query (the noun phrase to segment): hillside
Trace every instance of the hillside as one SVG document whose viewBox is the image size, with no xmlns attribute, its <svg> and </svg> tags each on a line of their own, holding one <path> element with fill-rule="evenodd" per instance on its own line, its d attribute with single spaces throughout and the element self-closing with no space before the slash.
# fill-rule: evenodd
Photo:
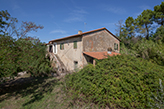
<svg viewBox="0 0 164 109">
<path fill-rule="evenodd" d="M 149 108 L 149 105 L 148 105 L 151 101 L 149 95 L 151 95 L 151 92 L 156 93 L 156 89 L 160 88 L 159 87 L 159 78 L 164 79 L 164 69 L 163 67 L 146 60 L 139 58 L 135 58 L 134 56 L 126 55 L 120 55 L 122 56 L 118 56 L 110 57 L 101 61 L 97 61 L 97 64 L 94 68 L 91 64 L 80 71 L 71 75 L 67 76 L 67 87 L 69 91 L 70 93 L 71 91 L 74 100 L 81 100 L 87 102 L 92 102 L 99 105 L 99 106 L 113 108 Z"/>
</svg>

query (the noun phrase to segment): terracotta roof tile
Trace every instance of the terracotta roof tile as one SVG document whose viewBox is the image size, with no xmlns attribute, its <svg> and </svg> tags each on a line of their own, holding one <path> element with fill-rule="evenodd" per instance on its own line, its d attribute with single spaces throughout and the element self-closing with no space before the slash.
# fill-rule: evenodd
<svg viewBox="0 0 164 109">
<path fill-rule="evenodd" d="M 99 59 L 103 59 L 108 57 L 108 55 L 111 56 L 118 55 L 122 55 L 120 53 L 112 52 L 110 53 L 112 54 L 107 53 L 107 51 L 103 51 L 105 52 L 82 52 L 85 54 L 99 60 Z"/>
</svg>

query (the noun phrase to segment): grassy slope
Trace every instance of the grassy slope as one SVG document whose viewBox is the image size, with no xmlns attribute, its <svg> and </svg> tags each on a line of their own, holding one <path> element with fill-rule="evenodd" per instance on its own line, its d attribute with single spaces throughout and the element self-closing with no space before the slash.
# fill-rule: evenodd
<svg viewBox="0 0 164 109">
<path fill-rule="evenodd" d="M 31 108 L 34 109 L 43 109 L 48 108 L 52 109 L 57 108 L 55 109 L 66 108 L 71 108 L 70 105 L 71 99 L 67 97 L 63 89 L 63 81 L 55 78 L 32 78 L 28 77 L 30 78 L 19 79 L 15 81 L 18 81 L 13 83 L 8 86 L 1 86 L 0 89 L 0 108 L 21 109 Z"/>
<path fill-rule="evenodd" d="M 75 104 L 74 101 L 72 99 L 71 95 L 65 91 L 65 79 L 63 76 L 62 78 L 50 77 L 45 78 L 45 77 L 36 78 L 28 77 L 22 77 L 24 78 L 20 78 L 13 81 L 8 84 L 4 85 L 0 84 L 0 109 L 48 109 L 75 109 L 79 108 L 83 109 L 88 108 L 92 108 L 96 109 L 95 105 L 90 103 L 76 102 Z"/>
</svg>

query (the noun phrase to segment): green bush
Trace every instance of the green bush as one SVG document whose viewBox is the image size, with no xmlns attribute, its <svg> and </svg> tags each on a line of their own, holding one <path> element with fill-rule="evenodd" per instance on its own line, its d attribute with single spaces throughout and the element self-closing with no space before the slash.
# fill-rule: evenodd
<svg viewBox="0 0 164 109">
<path fill-rule="evenodd" d="M 17 40 L 9 36 L 1 35 L 0 36 L 0 79 L 2 80 L 6 77 L 13 77 L 17 75 L 19 73 L 17 72 L 25 71 L 31 74 L 31 76 L 36 76 L 45 75 L 51 71 L 51 68 L 50 61 L 46 56 L 46 46 L 45 46 L 37 39 L 29 37 L 21 38 Z"/>
<path fill-rule="evenodd" d="M 127 55 L 120 55 L 122 56 L 118 56 L 110 57 L 107 59 L 102 60 L 97 62 L 96 66 L 94 67 L 91 65 L 86 66 L 85 68 L 78 72 L 67 76 L 66 84 L 67 88 L 72 94 L 75 100 L 78 99 L 86 101 L 94 102 L 95 103 L 100 105 L 98 106 L 107 106 L 111 108 L 148 108 L 148 102 L 152 101 L 148 96 L 151 92 L 155 92 L 155 89 L 158 88 L 158 79 L 160 78 L 164 79 L 164 68 L 160 66 L 146 60 Z"/>
<path fill-rule="evenodd" d="M 124 45 L 126 44 L 121 44 L 121 54 L 127 54 L 133 56 L 142 58 L 153 62 L 153 63 L 157 63 L 156 64 L 164 66 L 164 45 L 161 41 L 155 42 L 151 41 L 153 40 L 147 40 L 143 39 L 134 44 L 130 47 L 129 48 Z"/>
<path fill-rule="evenodd" d="M 164 107 L 164 93 L 163 88 L 162 81 L 163 80 L 159 79 L 159 84 L 160 88 L 156 90 L 156 92 L 154 95 L 153 92 L 150 96 L 150 97 L 153 102 L 150 102 L 149 104 L 151 108 L 163 109 Z"/>
</svg>

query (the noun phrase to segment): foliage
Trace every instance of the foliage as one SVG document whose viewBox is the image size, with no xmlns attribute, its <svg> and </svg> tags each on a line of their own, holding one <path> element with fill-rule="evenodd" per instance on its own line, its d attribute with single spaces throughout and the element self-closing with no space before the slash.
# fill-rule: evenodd
<svg viewBox="0 0 164 109">
<path fill-rule="evenodd" d="M 8 20 L 10 15 L 7 11 L 8 10 L 4 11 L 2 11 L 4 10 L 0 11 L 0 28 L 4 28 L 6 28 L 4 27 L 9 25 L 5 20 L 4 22 L 4 18 L 6 20 Z M 1 29 L 0 32 L 0 33 L 3 32 L 5 32 Z"/>
<path fill-rule="evenodd" d="M 134 32 L 135 29 L 134 26 L 134 21 L 133 17 L 128 17 L 125 22 L 125 30 L 126 28 L 128 38 L 130 38 L 134 37 L 135 30 Z"/>
<path fill-rule="evenodd" d="M 148 39 L 149 39 L 150 30 L 152 29 L 153 19 L 153 11 L 151 10 L 147 10 L 149 9 L 145 10 L 141 13 L 142 14 L 138 16 L 136 20 L 135 18 L 135 22 L 137 27 L 137 31 L 138 31 L 142 34 L 144 34 L 145 38 Z"/>
<path fill-rule="evenodd" d="M 153 35 L 155 33 L 153 32 L 158 30 L 160 26 L 163 27 L 164 23 L 164 2 L 161 2 L 161 4 L 156 6 L 154 6 L 154 10 L 150 10 L 150 9 L 143 10 L 143 12 L 136 17 L 138 18 L 129 17 L 125 20 L 125 24 L 124 25 L 120 25 L 119 29 L 120 28 L 121 28 L 120 33 L 122 33 L 118 35 L 120 39 L 124 42 L 127 40 L 130 42 L 131 38 L 134 37 L 140 37 L 140 36 L 146 39 L 151 39 L 151 38 Z"/>
<path fill-rule="evenodd" d="M 164 93 L 163 88 L 162 81 L 163 80 L 159 79 L 159 83 L 160 87 L 161 88 L 157 89 L 156 94 L 152 94 L 152 96 L 150 97 L 153 102 L 150 102 L 150 104 L 151 108 L 155 108 L 162 109 L 164 108 Z"/>
<path fill-rule="evenodd" d="M 154 10 L 145 10 L 135 19 L 131 17 L 128 17 L 125 22 L 124 26 L 122 26 L 122 31 L 121 29 L 122 34 L 118 37 L 122 40 L 120 48 L 121 48 L 121 53 L 143 58 L 158 64 L 160 65 L 164 65 L 164 39 L 163 34 L 164 36 L 163 17 L 163 6 L 164 2 L 162 2 L 161 5 L 158 5 L 154 7 Z"/>
<path fill-rule="evenodd" d="M 30 22 L 22 22 L 22 23 L 21 27 L 17 29 L 16 27 L 16 23 L 19 21 L 15 18 L 12 18 L 8 12 L 3 10 L 1 11 L 0 12 L 0 79 L 3 80 L 5 76 L 6 77 L 12 77 L 16 76 L 18 72 L 22 71 L 26 71 L 26 72 L 31 74 L 31 76 L 37 76 L 45 74 L 50 72 L 51 70 L 50 62 L 46 56 L 46 47 L 43 42 L 42 44 L 40 41 L 41 40 L 31 37 L 27 36 L 27 33 L 31 31 L 37 31 L 37 29 L 41 29 L 44 27 L 42 26 L 34 24 L 36 23 Z M 18 36 L 16 37 L 18 38 L 13 38 L 14 35 Z"/>
<path fill-rule="evenodd" d="M 121 44 L 121 54 L 125 54 L 141 58 L 148 60 L 156 64 L 164 66 L 164 45 L 161 41 L 155 42 L 151 40 L 147 40 L 144 39 L 137 41 L 137 43 L 133 43 L 133 45 L 131 42 L 131 46 L 127 47 L 126 48 L 125 44 Z"/>
<path fill-rule="evenodd" d="M 154 35 L 153 36 L 155 41 L 162 40 L 160 41 L 164 42 L 164 26 L 160 26 L 159 29 L 158 27 Z"/>
<path fill-rule="evenodd" d="M 75 99 L 80 99 L 90 101 L 99 104 L 100 106 L 104 106 L 106 105 L 110 107 L 108 108 L 145 108 L 149 107 L 147 102 L 151 101 L 148 97 L 148 96 L 152 91 L 153 93 L 157 87 L 158 89 L 158 79 L 160 78 L 164 79 L 164 68 L 151 62 L 138 58 L 128 55 L 122 55 L 120 56 L 109 57 L 108 59 L 100 60 L 102 61 L 97 61 L 97 65 L 94 67 L 91 65 L 89 65 L 80 71 L 71 75 L 67 75 L 67 88 L 72 91 L 72 95 L 76 98 Z M 88 99 L 83 99 L 86 98 Z"/>
<path fill-rule="evenodd" d="M 48 59 L 48 58 L 45 57 L 46 53 L 46 47 L 41 43 L 40 43 L 38 39 L 30 38 L 30 37 L 22 39 L 17 40 L 9 36 L 4 36 L 0 35 L 0 74 L 0 78 L 5 77 L 16 76 L 18 72 L 23 71 L 27 71 L 25 72 L 29 73 L 34 76 L 41 75 L 44 73 L 46 73 L 50 72 L 50 63 Z"/>
<path fill-rule="evenodd" d="M 42 29 L 45 27 L 38 25 L 37 25 L 33 22 L 22 22 L 21 28 L 17 30 L 15 30 L 16 32 L 17 37 L 20 38 L 24 38 L 22 37 L 26 36 L 27 33 L 31 31 L 33 31 L 37 32 L 37 29 Z"/>
<path fill-rule="evenodd" d="M 154 7 L 155 15 L 155 19 L 154 17 L 155 21 L 156 22 L 161 25 L 163 26 L 164 24 L 164 2 L 161 3 L 161 4 Z"/>
<path fill-rule="evenodd" d="M 7 10 L 4 11 L 3 9 L 1 12 L 0 10 L 0 33 L 1 35 L 6 34 L 10 35 L 10 36 L 14 34 L 16 32 L 16 28 L 15 24 L 19 21 L 15 18 L 11 17 Z"/>
</svg>

